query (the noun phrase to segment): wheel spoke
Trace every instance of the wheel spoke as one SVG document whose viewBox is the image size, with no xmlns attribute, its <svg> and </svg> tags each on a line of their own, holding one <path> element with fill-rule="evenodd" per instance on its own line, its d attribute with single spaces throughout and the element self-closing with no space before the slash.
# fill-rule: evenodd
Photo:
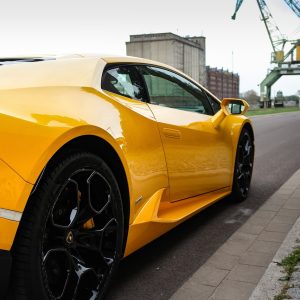
<svg viewBox="0 0 300 300">
<path fill-rule="evenodd" d="M 93 172 L 87 179 L 86 182 L 88 194 L 87 202 L 81 204 L 77 222 L 80 224 L 82 224 L 86 222 L 90 219 L 100 214 L 108 207 L 111 202 L 111 190 L 110 186 L 103 176 L 97 172 Z"/>
<path fill-rule="evenodd" d="M 110 268 L 115 259 L 115 246 L 117 234 L 117 228 L 118 224 L 116 219 L 112 217 L 105 225 L 102 229 L 93 230 L 89 230 L 82 232 L 78 233 L 78 239 L 76 247 L 81 256 L 84 257 L 88 265 L 96 265 L 100 268 L 105 269 Z M 103 270 L 103 273 L 105 273 L 109 270 Z"/>
<path fill-rule="evenodd" d="M 116 256 L 116 248 L 117 240 L 118 234 L 117 236 L 118 228 L 118 223 L 116 219 L 112 219 L 111 221 L 107 223 L 103 229 L 102 246 L 101 244 L 102 249 L 101 250 L 104 258 L 107 264 L 110 265 L 112 264 L 112 261 L 114 261 Z"/>
<path fill-rule="evenodd" d="M 79 204 L 80 200 L 80 193 L 77 182 L 73 180 L 69 179 L 65 185 L 63 186 L 55 203 L 51 213 L 52 221 L 53 226 L 60 228 L 70 228 L 74 223 L 78 213 Z"/>
<path fill-rule="evenodd" d="M 77 257 L 73 256 L 75 255 L 70 255 L 71 259 L 72 266 L 72 270 L 70 273 L 69 278 L 61 297 L 57 299 L 61 300 L 80 299 L 80 298 L 77 297 L 78 293 L 79 287 L 81 284 L 81 279 L 84 274 L 88 271 L 92 271 L 96 274 L 93 269 L 85 267 L 83 262 Z M 91 284 L 89 284 L 85 287 L 88 291 L 91 285 Z M 91 299 L 89 298 L 85 297 L 81 298 L 82 299 Z"/>
<path fill-rule="evenodd" d="M 97 276 L 97 275 L 94 269 L 81 267 L 80 271 L 77 271 L 76 273 L 78 277 L 78 283 L 75 291 L 75 295 L 74 299 L 77 300 L 87 299 L 92 300 L 96 299 L 99 293 L 100 285 L 103 278 L 102 276 Z"/>
<path fill-rule="evenodd" d="M 77 234 L 78 238 L 78 242 L 84 243 L 88 243 L 99 244 L 99 247 L 102 240 L 103 234 L 110 228 L 111 228 L 118 225 L 117 220 L 114 218 L 112 218 L 106 222 L 102 229 L 95 229 L 82 231 Z"/>
<path fill-rule="evenodd" d="M 251 162 L 252 156 L 252 151 L 253 147 L 251 146 L 249 146 L 245 155 L 244 154 L 242 161 L 243 159 L 243 164 L 246 165 L 250 165 L 253 163 Z"/>
<path fill-rule="evenodd" d="M 71 277 L 72 269 L 72 263 L 71 258 L 69 254 L 66 250 L 67 249 L 59 248 L 49 250 L 44 256 L 43 259 L 43 268 L 46 274 L 48 284 L 48 288 L 50 289 L 52 295 L 57 299 L 62 299 L 67 292 Z"/>
<path fill-rule="evenodd" d="M 97 172 L 93 172 L 89 178 L 87 179 L 89 195 L 89 202 L 91 209 L 95 211 L 98 215 L 99 214 L 106 208 L 109 203 L 111 199 L 110 195 L 111 193 L 111 189 L 109 184 L 102 175 Z"/>
<path fill-rule="evenodd" d="M 53 227 L 52 222 L 49 227 L 45 230 L 43 238 L 44 240 L 44 252 L 48 251 L 55 248 L 60 248 L 64 246 L 65 238 L 65 229 L 61 228 Z"/>
<path fill-rule="evenodd" d="M 239 180 L 240 180 L 244 177 L 244 173 L 242 173 L 236 178 Z"/>
</svg>

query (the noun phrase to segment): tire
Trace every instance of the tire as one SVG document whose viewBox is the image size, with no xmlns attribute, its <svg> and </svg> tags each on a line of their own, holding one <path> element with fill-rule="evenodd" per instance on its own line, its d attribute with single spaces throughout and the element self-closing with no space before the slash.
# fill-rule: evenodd
<svg viewBox="0 0 300 300">
<path fill-rule="evenodd" d="M 109 284 L 121 258 L 123 241 L 124 221 L 121 197 L 117 182 L 112 172 L 102 159 L 90 153 L 77 153 L 63 160 L 44 175 L 35 192 L 31 195 L 23 215 L 12 251 L 13 257 L 13 269 L 10 299 L 22 300 L 45 299 L 79 300 L 92 299 L 103 299 Z"/>
<path fill-rule="evenodd" d="M 253 168 L 254 154 L 254 142 L 252 136 L 250 132 L 247 128 L 243 128 L 240 135 L 237 147 L 235 163 L 233 182 L 232 191 L 230 198 L 235 202 L 240 202 L 245 201 L 249 193 L 252 175 Z"/>
</svg>

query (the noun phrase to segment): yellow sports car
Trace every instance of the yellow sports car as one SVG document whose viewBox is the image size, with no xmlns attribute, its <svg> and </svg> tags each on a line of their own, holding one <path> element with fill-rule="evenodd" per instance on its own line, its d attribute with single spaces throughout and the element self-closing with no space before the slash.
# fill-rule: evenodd
<svg viewBox="0 0 300 300">
<path fill-rule="evenodd" d="M 190 78 L 173 68 L 153 61 L 129 57 L 76 56 L 63 57 L 4 58 L 0 60 L 0 242 L 0 298 L 32 300 L 51 299 L 102 299 L 121 258 L 128 255 L 216 201 L 230 195 L 229 199 L 240 201 L 246 199 L 250 185 L 254 154 L 254 136 L 250 120 L 244 114 L 249 106 L 243 99 L 224 99 L 220 101 L 208 91 Z"/>
</svg>

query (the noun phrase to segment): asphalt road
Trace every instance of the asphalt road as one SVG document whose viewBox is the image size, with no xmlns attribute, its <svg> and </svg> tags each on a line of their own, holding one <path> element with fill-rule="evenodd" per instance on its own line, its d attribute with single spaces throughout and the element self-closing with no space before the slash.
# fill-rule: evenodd
<svg viewBox="0 0 300 300">
<path fill-rule="evenodd" d="M 255 134 L 256 151 L 251 190 L 249 197 L 245 202 L 238 204 L 229 203 L 225 199 L 210 207 L 130 256 L 122 261 L 117 275 L 108 295 L 108 300 L 129 300 L 168 299 L 225 241 L 228 237 L 244 223 L 254 211 L 286 181 L 294 172 L 300 168 L 300 112 L 278 114 L 252 117 Z"/>
</svg>

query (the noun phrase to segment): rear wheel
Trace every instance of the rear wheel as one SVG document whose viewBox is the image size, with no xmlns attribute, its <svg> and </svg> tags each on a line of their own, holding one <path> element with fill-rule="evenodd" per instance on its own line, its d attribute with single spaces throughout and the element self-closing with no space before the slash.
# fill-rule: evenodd
<svg viewBox="0 0 300 300">
<path fill-rule="evenodd" d="M 241 133 L 238 144 L 237 149 L 234 174 L 232 192 L 231 197 L 233 201 L 239 202 L 244 201 L 247 197 L 249 192 L 252 174 L 254 157 L 254 142 L 251 134 L 248 129 L 244 128 Z"/>
<path fill-rule="evenodd" d="M 101 158 L 89 153 L 78 153 L 64 160 L 49 172 L 31 197 L 24 213 L 13 249 L 13 268 L 12 287 L 13 299 L 59 299 L 63 300 L 80 299 L 101 299 L 104 294 L 121 258 L 124 226 L 124 221 L 121 197 L 117 183 L 111 171 Z"/>
</svg>

